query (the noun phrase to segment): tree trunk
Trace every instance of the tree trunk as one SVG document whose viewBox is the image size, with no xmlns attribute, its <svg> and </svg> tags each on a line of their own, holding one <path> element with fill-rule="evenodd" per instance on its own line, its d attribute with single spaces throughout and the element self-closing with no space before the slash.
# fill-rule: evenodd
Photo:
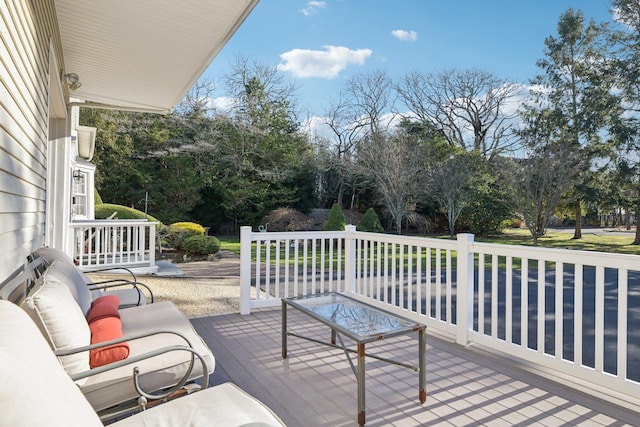
<svg viewBox="0 0 640 427">
<path fill-rule="evenodd" d="M 632 245 L 640 245 L 640 226 L 639 228 L 636 224 L 636 229 L 634 241 L 633 240 Z"/>
<path fill-rule="evenodd" d="M 341 176 L 339 182 L 338 192 L 337 197 L 336 203 L 342 208 L 342 200 L 344 193 L 344 178 L 345 177 Z"/>
<path fill-rule="evenodd" d="M 636 227 L 635 238 L 632 244 L 635 245 L 640 245 L 640 225 L 638 222 L 638 218 L 637 216 L 639 212 L 640 214 L 640 197 L 636 202 Z"/>
<path fill-rule="evenodd" d="M 630 230 L 631 228 L 631 221 L 630 210 L 627 206 L 627 208 L 625 208 L 625 220 L 626 230 Z"/>
<path fill-rule="evenodd" d="M 576 221 L 575 230 L 574 234 L 573 239 L 578 239 L 582 238 L 582 223 L 581 221 L 582 217 L 581 202 L 582 201 L 578 200 L 575 209 L 575 213 Z"/>
<path fill-rule="evenodd" d="M 453 219 L 454 215 L 451 208 L 449 208 L 447 213 L 448 223 L 449 227 L 450 237 L 453 238 L 455 233 L 455 220 Z"/>
</svg>

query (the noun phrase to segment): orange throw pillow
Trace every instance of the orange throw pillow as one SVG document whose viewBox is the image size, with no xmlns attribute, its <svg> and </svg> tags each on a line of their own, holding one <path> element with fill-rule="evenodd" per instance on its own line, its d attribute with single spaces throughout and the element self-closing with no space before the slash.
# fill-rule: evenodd
<svg viewBox="0 0 640 427">
<path fill-rule="evenodd" d="M 92 323 L 96 320 L 107 317 L 120 317 L 119 314 L 118 309 L 120 302 L 120 298 L 116 295 L 106 295 L 98 298 L 92 302 L 91 308 L 87 316 L 87 320 L 88 324 Z"/>
<path fill-rule="evenodd" d="M 123 337 L 121 320 L 117 317 L 106 317 L 93 321 L 89 326 L 91 333 L 91 344 L 99 343 Z M 89 363 L 91 368 L 93 368 L 126 359 L 129 355 L 130 350 L 128 342 L 123 342 L 96 349 L 91 350 Z"/>
<path fill-rule="evenodd" d="M 93 301 L 90 311 L 87 316 L 87 319 L 91 333 L 91 344 L 95 344 L 117 339 L 123 337 L 122 326 L 118 310 L 120 302 L 119 297 L 115 295 L 108 295 L 100 297 Z M 130 349 L 127 342 L 124 342 L 89 351 L 90 355 L 89 366 L 93 368 L 126 359 L 129 355 Z"/>
</svg>

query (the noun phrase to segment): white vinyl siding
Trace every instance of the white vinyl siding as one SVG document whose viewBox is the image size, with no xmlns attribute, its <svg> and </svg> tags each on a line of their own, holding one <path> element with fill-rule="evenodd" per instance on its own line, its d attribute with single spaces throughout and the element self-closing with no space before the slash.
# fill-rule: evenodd
<svg viewBox="0 0 640 427">
<path fill-rule="evenodd" d="M 2 245 L 0 260 L 0 282 L 26 260 L 24 256 L 44 244 L 46 199 L 48 122 L 49 48 L 52 39 L 51 30 L 56 27 L 52 12 L 54 7 L 50 1 L 36 1 L 19 0 L 0 3 L 0 202 L 0 241 Z"/>
</svg>

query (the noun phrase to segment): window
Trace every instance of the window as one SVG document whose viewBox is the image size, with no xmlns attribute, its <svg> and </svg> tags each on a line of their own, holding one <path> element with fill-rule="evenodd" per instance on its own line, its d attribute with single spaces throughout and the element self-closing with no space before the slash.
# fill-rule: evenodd
<svg viewBox="0 0 640 427">
<path fill-rule="evenodd" d="M 75 170 L 73 174 L 73 194 L 72 211 L 74 217 L 78 216 L 85 217 L 87 216 L 87 185 L 88 181 L 87 177 L 87 173 L 79 170 Z"/>
</svg>

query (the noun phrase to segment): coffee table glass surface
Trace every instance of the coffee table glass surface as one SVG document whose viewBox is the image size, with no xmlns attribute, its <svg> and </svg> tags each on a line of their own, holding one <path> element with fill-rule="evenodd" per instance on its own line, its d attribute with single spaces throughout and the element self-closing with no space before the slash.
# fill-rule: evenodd
<svg viewBox="0 0 640 427">
<path fill-rule="evenodd" d="M 382 336 L 386 337 L 403 334 L 417 329 L 418 324 L 407 319 L 399 317 L 391 313 L 363 303 L 359 301 L 341 294 L 332 293 L 326 295 L 296 298 L 288 299 L 287 303 L 300 309 L 310 315 L 323 321 L 336 330 L 360 343 L 364 343 L 377 340 Z"/>
</svg>

